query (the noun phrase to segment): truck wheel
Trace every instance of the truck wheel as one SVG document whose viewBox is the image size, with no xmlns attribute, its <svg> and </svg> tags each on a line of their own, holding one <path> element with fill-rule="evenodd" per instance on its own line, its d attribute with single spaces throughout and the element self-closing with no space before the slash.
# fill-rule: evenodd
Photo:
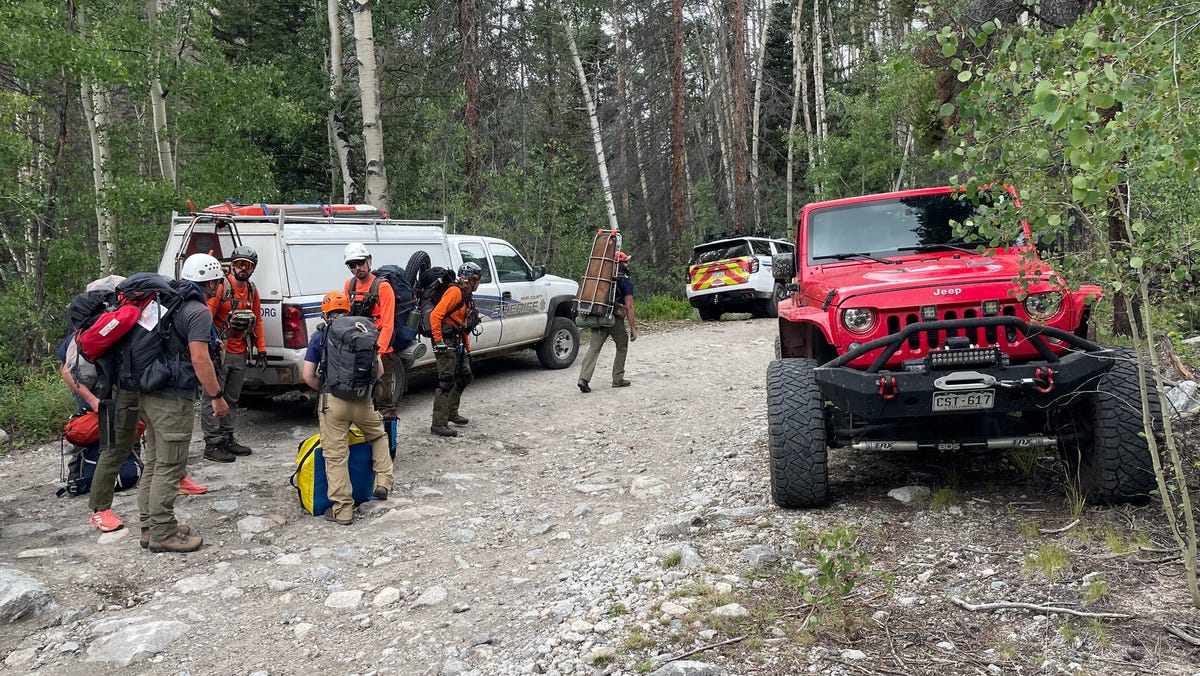
<svg viewBox="0 0 1200 676">
<path fill-rule="evenodd" d="M 1087 500 L 1094 503 L 1116 503 L 1145 499 L 1157 484 L 1148 444 L 1144 431 L 1135 351 L 1127 348 L 1112 348 L 1114 363 L 1111 369 L 1100 378 L 1095 391 L 1080 402 L 1064 408 L 1056 419 L 1060 450 L 1070 473 L 1070 479 Z M 1152 387 L 1149 391 L 1150 410 L 1155 420 L 1156 437 L 1161 434 L 1161 406 L 1157 391 Z"/>
<path fill-rule="evenodd" d="M 774 359 L 778 360 L 782 359 L 781 336 L 776 336 L 774 340 Z"/>
<path fill-rule="evenodd" d="M 813 372 L 818 363 L 810 359 L 780 359 L 769 363 L 767 374 L 769 450 L 772 498 L 777 505 L 787 508 L 818 507 L 828 502 L 828 470 L 825 420 L 823 400 Z"/>
<path fill-rule="evenodd" d="M 720 309 L 714 308 L 698 308 L 699 314 L 702 321 L 716 321 L 720 319 L 723 313 Z"/>
<path fill-rule="evenodd" d="M 393 377 L 393 401 L 398 403 L 403 397 L 406 391 L 409 372 L 409 366 L 407 362 L 402 359 L 397 359 L 392 361 Z"/>
<path fill-rule="evenodd" d="M 562 317 L 555 317 L 551 322 L 546 337 L 536 345 L 536 350 L 539 361 L 547 369 L 563 369 L 568 367 L 575 361 L 579 348 L 579 338 L 577 326 L 569 319 Z"/>
<path fill-rule="evenodd" d="M 780 283 L 773 286 L 771 297 L 764 301 L 764 313 L 767 318 L 778 318 L 778 304 L 785 296 L 785 292 L 784 288 Z"/>
<path fill-rule="evenodd" d="M 422 249 L 413 253 L 410 257 L 405 267 L 405 270 L 410 286 L 415 289 L 418 285 L 417 283 L 421 275 L 431 267 L 431 260 L 429 254 Z"/>
</svg>

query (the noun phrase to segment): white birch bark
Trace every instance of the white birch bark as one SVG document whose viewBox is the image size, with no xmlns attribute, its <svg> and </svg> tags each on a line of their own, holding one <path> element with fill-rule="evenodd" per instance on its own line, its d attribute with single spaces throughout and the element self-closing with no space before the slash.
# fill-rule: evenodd
<svg viewBox="0 0 1200 676">
<path fill-rule="evenodd" d="M 714 50 L 703 49 L 699 51 L 702 67 L 705 71 L 709 84 L 707 88 L 713 108 L 713 118 L 719 151 L 718 156 L 720 162 L 722 179 L 720 184 L 724 189 L 728 204 L 732 205 L 734 198 L 734 171 L 732 161 L 733 152 L 730 140 L 732 133 L 730 83 L 726 76 L 728 68 L 723 68 L 709 59 L 709 52 Z M 725 44 L 723 33 L 719 28 L 725 24 L 721 14 L 715 11 L 710 15 L 715 32 L 711 40 L 711 44 Z"/>
<path fill-rule="evenodd" d="M 108 115 L 110 108 L 108 96 L 99 87 L 88 82 L 85 77 L 81 84 L 81 99 L 87 123 L 91 148 L 98 249 L 100 261 L 100 276 L 110 275 L 115 251 L 112 239 L 114 228 L 114 220 L 112 212 L 106 206 L 106 193 L 112 181 L 108 163 L 109 149 L 107 134 Z"/>
<path fill-rule="evenodd" d="M 177 176 L 174 153 L 167 131 L 168 124 L 166 106 L 160 75 L 161 51 L 155 44 L 152 61 L 154 70 L 150 83 L 150 92 L 153 133 L 157 149 L 157 156 L 162 179 L 174 188 L 178 188 Z M 159 22 L 159 0 L 147 0 L 146 7 L 148 24 L 153 41 L 157 39 Z"/>
<path fill-rule="evenodd" d="M 813 55 L 814 121 L 816 166 L 814 168 L 823 169 L 825 165 L 825 154 L 827 134 L 827 126 L 824 69 L 824 37 L 820 19 L 821 15 L 821 5 L 820 0 L 814 0 L 814 15 L 812 28 L 813 36 Z M 819 178 L 813 185 L 815 194 L 819 196 L 824 193 L 822 182 Z"/>
<path fill-rule="evenodd" d="M 804 45 L 803 14 L 804 0 L 799 0 L 792 17 L 793 61 L 793 74 L 792 100 L 787 149 L 786 203 L 787 222 L 791 228 L 795 223 L 794 196 L 795 139 L 799 111 L 802 105 L 807 118 L 807 89 L 806 85 L 807 71 L 804 55 Z M 812 158 L 811 143 L 807 142 L 810 165 Z M 806 141 L 808 134 L 809 122 L 806 126 Z"/>
<path fill-rule="evenodd" d="M 338 94 L 342 89 L 344 77 L 342 60 L 343 56 L 341 21 L 338 0 L 327 0 L 327 18 L 329 33 L 330 95 L 331 105 L 327 115 L 327 125 L 332 149 L 338 165 L 336 171 L 340 172 L 343 203 L 351 204 L 357 201 L 358 186 L 350 168 L 350 149 L 342 113 L 337 107 Z"/>
<path fill-rule="evenodd" d="M 358 67 L 358 81 L 363 121 L 364 155 L 366 172 L 365 189 L 365 201 L 383 211 L 389 211 L 386 171 L 383 154 L 383 132 L 379 99 L 379 88 L 373 31 L 373 20 L 371 0 L 352 0 L 354 34 Z"/>
<path fill-rule="evenodd" d="M 765 77 L 765 61 L 768 32 L 772 15 L 773 5 L 764 9 L 764 16 L 755 67 L 755 83 L 753 101 L 751 144 L 751 151 L 749 161 L 750 183 L 751 183 L 750 198 L 753 202 L 754 226 L 756 230 L 761 229 L 761 202 L 758 189 L 760 168 L 759 155 L 762 100 L 762 93 Z"/>
<path fill-rule="evenodd" d="M 634 150 L 639 182 L 642 194 L 642 200 L 647 236 L 647 241 L 650 251 L 651 264 L 658 264 L 658 254 L 652 214 L 648 204 L 648 199 L 650 195 L 642 148 L 640 142 L 640 131 L 636 115 L 631 118 L 632 128 L 631 132 L 634 139 Z"/>
<path fill-rule="evenodd" d="M 590 123 L 601 184 L 609 219 L 610 229 L 619 231 L 619 227 L 612 189 L 608 174 L 600 125 L 587 76 L 582 63 L 574 36 L 574 28 L 560 2 L 555 1 L 555 5 L 561 19 L 568 41 L 568 45 L 581 87 Z"/>
</svg>

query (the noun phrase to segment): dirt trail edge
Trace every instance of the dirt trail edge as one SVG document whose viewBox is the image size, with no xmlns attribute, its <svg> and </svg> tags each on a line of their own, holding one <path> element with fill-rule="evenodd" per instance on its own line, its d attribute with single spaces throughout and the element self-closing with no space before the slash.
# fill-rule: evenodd
<svg viewBox="0 0 1200 676">
<path fill-rule="evenodd" d="M 0 460 L 0 670 L 59 674 L 135 672 L 149 674 L 518 674 L 1045 673 L 1200 673 L 1195 649 L 1164 631 L 1164 625 L 1200 625 L 1188 602 L 1182 567 L 1170 553 L 1156 504 L 1106 510 L 1072 505 L 1049 457 L 1016 464 L 1000 458 L 954 459 L 833 452 L 831 507 L 820 511 L 782 511 L 769 503 L 764 382 L 775 334 L 772 319 L 653 325 L 630 348 L 627 389 L 607 387 L 613 347 L 605 347 L 588 395 L 576 389 L 577 368 L 547 372 L 529 352 L 477 363 L 478 378 L 464 395 L 462 413 L 471 420 L 453 440 L 429 435 L 432 380 L 416 377 L 403 405 L 396 485 L 390 500 L 365 503 L 351 528 L 303 514 L 289 483 L 298 443 L 317 430 L 311 411 L 302 406 L 256 405 L 244 411 L 239 439 L 255 452 L 226 466 L 204 460 L 195 441 L 188 474 L 211 489 L 205 496 L 180 496 L 176 513 L 205 538 L 204 548 L 190 555 L 151 554 L 139 548 L 135 528 L 101 536 L 87 525 L 86 498 L 58 498 L 58 445 L 14 451 Z M 136 491 L 118 492 L 113 509 L 130 524 L 136 522 Z M 969 611 L 970 605 L 1005 601 L 1050 607 Z M 1081 617 L 1054 611 L 1054 606 L 1097 616 Z"/>
</svg>

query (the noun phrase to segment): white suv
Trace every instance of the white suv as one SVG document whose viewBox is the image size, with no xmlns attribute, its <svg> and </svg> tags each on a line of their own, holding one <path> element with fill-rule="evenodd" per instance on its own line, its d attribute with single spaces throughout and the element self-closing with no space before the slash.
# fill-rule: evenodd
<svg viewBox="0 0 1200 676">
<path fill-rule="evenodd" d="M 715 240 L 695 246 L 688 267 L 685 291 L 690 304 L 697 309 L 703 321 L 717 321 L 724 312 L 748 312 L 757 317 L 777 317 L 777 304 L 785 295 L 784 286 L 772 276 L 773 256 L 793 252 L 793 245 L 787 241 L 753 236 L 735 236 Z"/>
</svg>

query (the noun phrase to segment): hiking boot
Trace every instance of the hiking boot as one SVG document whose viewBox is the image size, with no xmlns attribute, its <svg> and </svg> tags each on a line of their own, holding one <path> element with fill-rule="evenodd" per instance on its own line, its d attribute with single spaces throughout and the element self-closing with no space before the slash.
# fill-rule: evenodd
<svg viewBox="0 0 1200 676">
<path fill-rule="evenodd" d="M 587 380 L 579 379 L 577 384 L 579 389 L 583 393 L 590 393 L 591 389 Z"/>
<path fill-rule="evenodd" d="M 207 492 L 207 487 L 196 483 L 190 479 L 191 478 L 186 476 L 181 479 L 179 487 L 179 495 L 200 495 Z"/>
<path fill-rule="evenodd" d="M 89 523 L 102 532 L 106 533 L 121 530 L 124 526 L 122 520 L 110 509 L 101 511 L 97 511 L 92 514 Z"/>
<path fill-rule="evenodd" d="M 612 387 L 617 388 L 625 387 L 629 387 L 632 383 L 628 380 L 622 379 L 623 380 L 613 382 Z"/>
<path fill-rule="evenodd" d="M 142 527 L 141 529 L 140 544 L 141 548 L 146 549 L 148 548 L 150 541 L 149 527 Z M 191 530 L 189 526 L 185 525 L 179 525 L 176 532 L 186 537 L 191 534 Z"/>
<path fill-rule="evenodd" d="M 231 463 L 235 461 L 236 457 L 226 449 L 223 444 L 209 444 L 205 446 L 204 454 L 204 458 L 214 462 L 227 463 Z"/>
<path fill-rule="evenodd" d="M 164 541 L 158 541 L 151 539 L 148 542 L 148 548 L 150 552 L 159 553 L 169 552 L 174 553 L 184 553 L 196 551 L 202 546 L 203 540 L 199 535 L 190 535 L 190 528 L 185 535 L 182 525 L 179 530 L 173 535 Z"/>
<path fill-rule="evenodd" d="M 431 433 L 445 437 L 456 437 L 459 433 L 447 425 L 433 425 L 430 429 Z"/>
<path fill-rule="evenodd" d="M 469 423 L 469 419 L 456 413 L 448 417 L 449 422 L 453 423 L 457 425 L 466 425 Z"/>
<path fill-rule="evenodd" d="M 232 439 L 230 439 L 224 445 L 225 449 L 234 456 L 249 456 L 252 452 L 251 448 Z"/>
<path fill-rule="evenodd" d="M 385 501 L 388 499 L 389 494 L 389 490 L 384 486 L 375 486 L 373 493 L 374 498 L 378 500 Z"/>
<path fill-rule="evenodd" d="M 348 519 L 338 519 L 334 513 L 333 507 L 330 507 L 325 510 L 324 515 L 325 519 L 340 525 L 347 526 L 352 525 L 354 520 L 352 516 Z"/>
</svg>

